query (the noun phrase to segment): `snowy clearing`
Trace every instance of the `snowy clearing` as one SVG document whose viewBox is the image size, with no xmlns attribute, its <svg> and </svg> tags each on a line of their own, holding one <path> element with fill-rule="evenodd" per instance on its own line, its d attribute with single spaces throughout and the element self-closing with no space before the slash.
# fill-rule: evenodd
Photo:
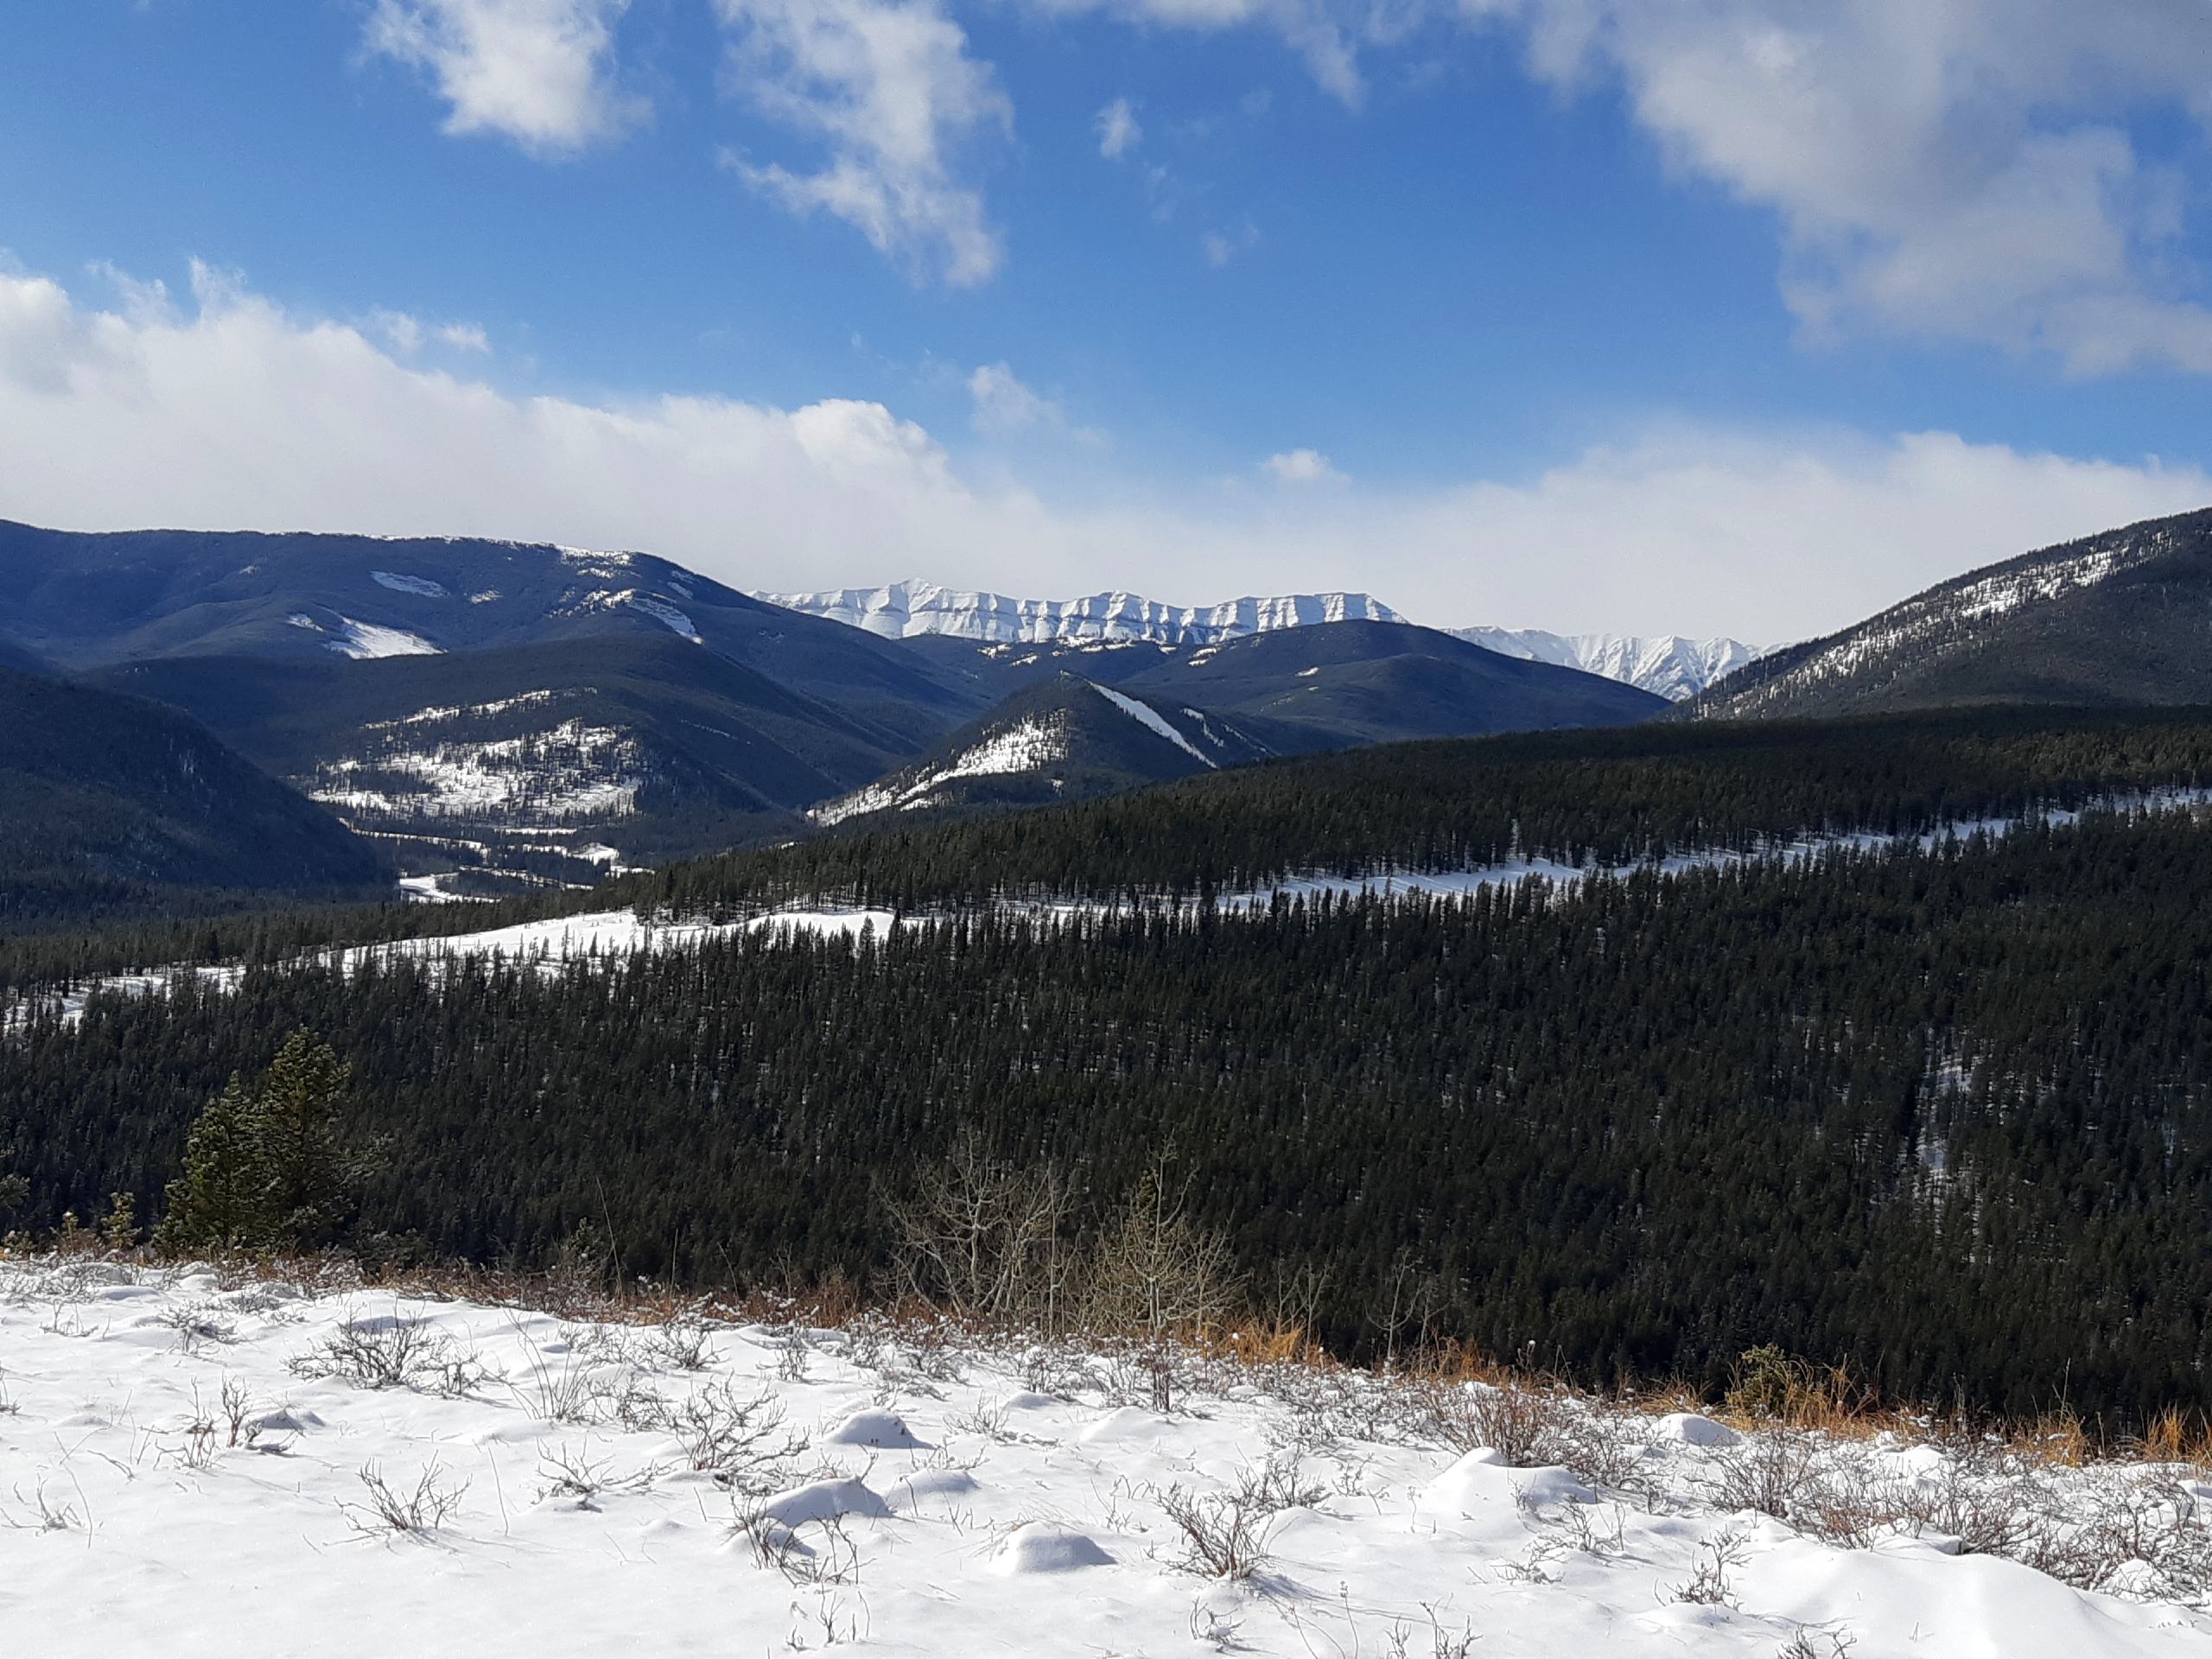
<svg viewBox="0 0 2212 1659">
<path fill-rule="evenodd" d="M 1180 749 L 1211 769 L 1217 768 L 1218 763 L 1204 753 L 1167 721 L 1149 706 L 1112 689 L 1093 683 L 1093 688 L 1112 705 Z"/>
<path fill-rule="evenodd" d="M 2095 1557 L 2107 1594 L 1961 1545 L 1920 1520 L 1875 1528 L 1849 1548 L 1728 1499 L 1769 1451 L 1700 1417 L 1589 1411 L 1611 1480 L 1464 1447 L 1491 1392 L 1480 1383 L 1427 1386 L 1311 1367 L 1182 1357 L 1178 1413 L 1141 1407 L 1149 1381 L 1109 1353 L 971 1341 L 936 1328 L 860 1321 L 838 1331 L 682 1319 L 660 1325 L 578 1325 L 527 1310 L 366 1291 L 316 1295 L 270 1281 L 225 1289 L 213 1274 L 53 1259 L 0 1263 L 0 1620 L 14 1651 L 56 1654 L 82 1645 L 179 1656 L 769 1654 L 843 1644 L 887 1655 L 1529 1656 L 1757 1656 L 1757 1659 L 2145 1659 L 2207 1652 L 2212 1617 L 2158 1595 L 2200 1565 L 2202 1474 L 2113 1465 L 2037 1476 L 2050 1536 L 2096 1535 L 2107 1513 L 2138 1516 L 2160 1563 Z M 1883 1440 L 1828 1448 L 1921 1516 L 1961 1486 L 1943 1451 Z"/>
</svg>

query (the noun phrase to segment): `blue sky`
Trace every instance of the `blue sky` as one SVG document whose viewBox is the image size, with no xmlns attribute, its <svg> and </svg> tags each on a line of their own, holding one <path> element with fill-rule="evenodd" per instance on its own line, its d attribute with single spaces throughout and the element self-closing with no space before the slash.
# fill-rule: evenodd
<svg viewBox="0 0 2212 1659">
<path fill-rule="evenodd" d="M 0 23 L 0 434 L 22 462 L 0 480 L 0 513 L 89 526 L 154 522 L 509 534 L 653 548 L 750 588 L 854 586 L 907 575 L 1054 594 L 1122 586 L 1190 603 L 1258 588 L 1364 587 L 1426 620 L 1788 636 L 1832 626 L 1966 565 L 2132 517 L 2204 503 L 2212 410 L 2204 206 L 2212 7 L 2145 3 L 2117 22 L 2054 0 L 35 0 Z"/>
</svg>

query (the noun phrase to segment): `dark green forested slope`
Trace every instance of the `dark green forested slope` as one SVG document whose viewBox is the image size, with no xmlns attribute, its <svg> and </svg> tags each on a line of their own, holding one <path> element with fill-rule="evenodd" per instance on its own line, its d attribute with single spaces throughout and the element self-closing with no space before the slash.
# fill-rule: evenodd
<svg viewBox="0 0 2212 1659">
<path fill-rule="evenodd" d="M 1045 895 L 1101 899 L 1235 891 L 1296 874 L 1465 868 L 1523 855 L 1612 866 L 1685 849 L 1749 849 L 1770 837 L 1827 830 L 1897 833 L 2157 785 L 2212 782 L 2212 713 L 1997 710 L 1847 721 L 1651 727 L 1404 744 L 1344 752 L 1198 777 L 1123 797 L 977 823 L 901 827 L 696 861 L 616 885 L 621 899 L 684 907 L 737 907 L 816 897 L 912 907 Z"/>
<path fill-rule="evenodd" d="M 471 931 L 545 916 L 632 905 L 730 913 L 795 900 L 938 908 L 1003 897 L 1186 897 L 1249 887 L 1291 874 L 1466 868 L 1525 852 L 1576 863 L 1617 864 L 1677 849 L 1749 848 L 1770 836 L 1824 830 L 1893 832 L 2164 786 L 2212 785 L 2212 712 L 1993 710 L 1841 721 L 1670 725 L 1395 745 L 1226 770 L 1108 799 L 967 822 L 870 825 L 813 840 L 691 861 L 585 892 L 482 906 L 274 912 L 241 918 L 0 943 L 0 987 L 193 960 L 280 958 L 320 944 Z"/>
<path fill-rule="evenodd" d="M 325 810 L 257 769 L 191 719 L 149 701 L 0 666 L 0 931 L 164 913 L 245 901 L 247 889 L 291 897 L 318 890 L 355 894 L 389 887 L 390 875 L 378 855 Z"/>
<path fill-rule="evenodd" d="M 1318 1268 L 1329 1339 L 1349 1351 L 1376 1342 L 1373 1312 L 1409 1286 L 1433 1303 L 1437 1329 L 1589 1376 L 1682 1372 L 1709 1381 L 1754 1342 L 1843 1361 L 1893 1392 L 2033 1410 L 2056 1400 L 2126 1415 L 2171 1401 L 2209 1404 L 2212 1193 L 2212 828 L 2175 817 L 2018 835 L 1947 852 L 1596 883 L 1567 899 L 1528 887 L 1449 906 L 1320 906 L 1247 922 L 1099 921 L 1055 929 L 988 918 L 854 942 L 747 940 L 545 980 L 478 963 L 438 983 L 414 967 L 343 982 L 325 971 L 256 972 L 235 996 L 98 1001 L 79 1027 L 37 1021 L 0 1051 L 0 1129 L 47 1220 L 124 1185 L 150 1205 L 175 1166 L 186 1124 L 234 1067 L 261 1065 L 293 1027 L 313 1026 L 359 1067 L 359 1130 L 386 1148 L 365 1224 L 482 1260 L 540 1261 L 580 1223 L 612 1225 L 629 1270 L 714 1281 L 880 1268 L 887 1239 L 874 1187 L 975 1127 L 1001 1154 L 1065 1163 L 1095 1206 L 1115 1199 L 1163 1147 L 1259 1281 Z"/>
</svg>

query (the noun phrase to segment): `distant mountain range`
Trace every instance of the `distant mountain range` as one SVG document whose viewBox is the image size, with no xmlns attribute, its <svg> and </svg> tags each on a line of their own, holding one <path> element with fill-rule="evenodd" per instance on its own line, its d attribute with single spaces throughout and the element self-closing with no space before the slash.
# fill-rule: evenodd
<svg viewBox="0 0 2212 1659">
<path fill-rule="evenodd" d="M 2131 526 L 1959 576 L 1828 638 L 1764 653 L 1734 640 L 1423 628 L 1358 593 L 1252 598 L 1181 611 L 1125 594 L 1039 602 L 907 584 L 768 602 L 652 556 L 482 540 L 152 531 L 82 536 L 0 523 L 0 671 L 16 671 L 13 780 L 0 795 L 0 873 L 27 873 L 10 903 L 21 918 L 76 901 L 118 915 L 175 887 L 338 888 L 406 876 L 418 891 L 449 895 L 594 883 L 610 872 L 898 813 L 960 813 L 1103 794 L 1220 766 L 1409 739 L 1631 723 L 1669 713 L 1696 719 L 1822 715 L 1993 703 L 2212 703 L 2212 511 Z"/>
<path fill-rule="evenodd" d="M 1245 597 L 1208 607 L 1175 607 L 1120 591 L 1064 601 L 1014 598 L 993 593 L 956 590 L 918 581 L 901 581 L 883 587 L 796 594 L 756 593 L 754 597 L 803 613 L 836 620 L 891 639 L 936 635 L 995 644 L 1138 641 L 1198 646 L 1281 628 L 1357 620 L 1395 622 L 1407 620 L 1365 594 L 1336 593 L 1267 598 Z"/>
<path fill-rule="evenodd" d="M 994 593 L 954 589 L 910 579 L 879 588 L 753 595 L 763 601 L 895 639 L 940 637 L 1008 645 L 1135 643 L 1200 646 L 1288 628 L 1354 621 L 1408 623 L 1410 620 L 1366 594 L 1338 592 L 1236 599 L 1211 606 L 1178 608 L 1122 591 L 1065 601 L 1018 598 Z M 1762 649 L 1726 637 L 1699 641 L 1675 635 L 1555 634 L 1539 630 L 1471 627 L 1446 630 L 1456 637 L 1509 656 L 1581 670 L 1678 701 L 1694 696 L 1714 680 L 1761 655 Z"/>
<path fill-rule="evenodd" d="M 1838 633 L 1774 652 L 1683 706 L 1688 717 L 1740 719 L 1813 716 L 2005 702 L 2094 706 L 2212 703 L 2212 510 L 2135 524 L 2024 555 L 1948 580 Z"/>
<path fill-rule="evenodd" d="M 1523 664 L 1403 622 L 1362 595 L 1249 601 L 1177 614 L 1133 599 L 1058 608 L 1052 624 L 1082 638 L 1004 641 L 932 629 L 900 638 L 763 601 L 652 556 L 473 539 L 165 531 L 78 535 L 0 523 L 0 659 L 169 705 L 368 837 L 423 891 L 480 894 L 596 880 L 609 871 L 810 830 L 809 811 L 937 764 L 967 728 L 1013 717 L 1007 701 L 1067 674 L 1122 693 L 1178 729 L 1243 728 L 1251 743 L 1224 743 L 1221 762 L 1397 738 L 1640 720 L 1662 705 L 1630 689 L 1552 665 Z M 1073 699 L 1058 792 L 1094 793 L 1172 774 L 1175 744 L 1154 730 L 1150 754 L 1128 734 L 1143 722 L 1092 690 Z M 963 804 L 940 789 L 931 807 Z"/>
</svg>

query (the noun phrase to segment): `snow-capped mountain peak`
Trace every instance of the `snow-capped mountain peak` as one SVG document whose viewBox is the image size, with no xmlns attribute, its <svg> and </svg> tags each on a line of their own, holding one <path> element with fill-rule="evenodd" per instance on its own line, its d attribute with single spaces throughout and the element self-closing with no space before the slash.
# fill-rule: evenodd
<svg viewBox="0 0 2212 1659">
<path fill-rule="evenodd" d="M 1448 630 L 1456 637 L 1509 656 L 1574 668 L 1630 684 L 1679 702 L 1692 697 L 1724 676 L 1766 654 L 1772 647 L 1752 645 L 1726 636 L 1698 640 L 1676 634 L 1633 635 L 1592 633 L 1562 635 L 1542 630 L 1476 626 Z"/>
<path fill-rule="evenodd" d="M 1106 592 L 1070 601 L 1024 599 L 993 593 L 953 589 L 914 579 L 878 587 L 806 593 L 756 593 L 752 596 L 795 611 L 844 623 L 889 639 L 938 634 L 993 644 L 1145 640 L 1172 645 L 1205 645 L 1294 626 L 1349 620 L 1403 622 L 1406 619 L 1366 594 L 1338 593 L 1239 598 L 1209 606 L 1178 607 L 1126 592 Z"/>
</svg>

